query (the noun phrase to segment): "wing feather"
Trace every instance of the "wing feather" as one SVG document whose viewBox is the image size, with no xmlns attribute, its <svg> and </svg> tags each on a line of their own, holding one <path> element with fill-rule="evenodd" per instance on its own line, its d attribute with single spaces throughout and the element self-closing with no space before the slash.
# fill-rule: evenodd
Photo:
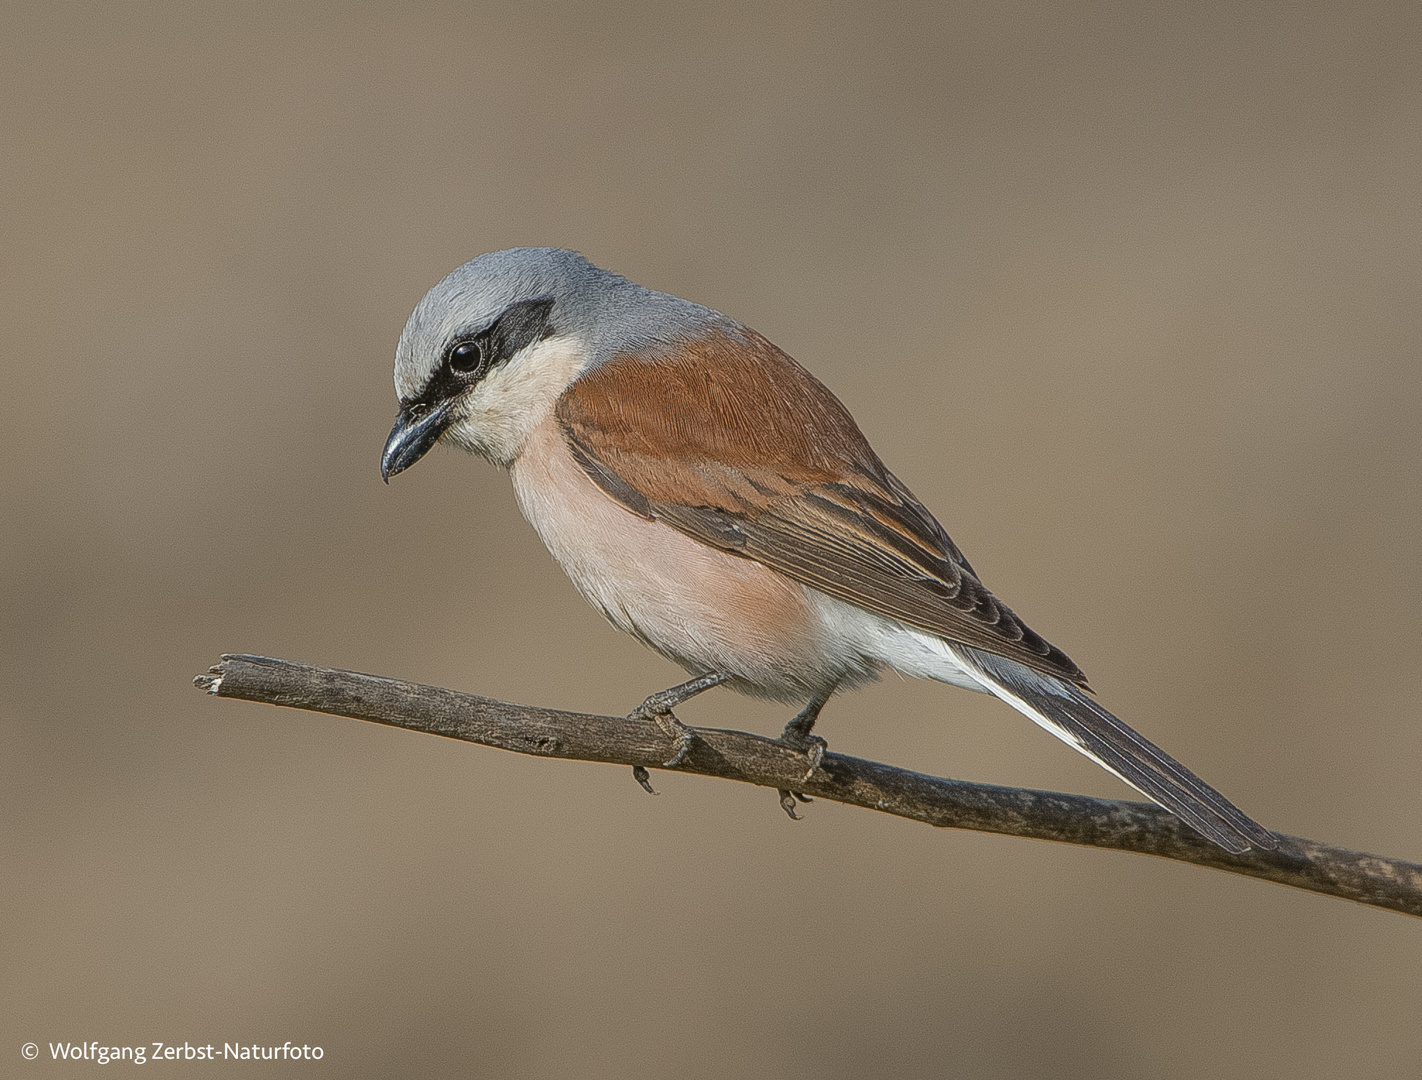
<svg viewBox="0 0 1422 1080">
<path fill-rule="evenodd" d="M 987 589 L 938 522 L 876 456 L 841 403 L 802 367 L 759 335 L 745 329 L 615 358 L 582 375 L 558 401 L 557 420 L 577 462 L 605 493 L 639 516 L 664 522 L 701 543 L 761 563 L 803 584 L 944 638 L 1007 657 L 1035 670 L 1086 687 L 1085 675 L 1067 656 L 1029 628 Z"/>
</svg>

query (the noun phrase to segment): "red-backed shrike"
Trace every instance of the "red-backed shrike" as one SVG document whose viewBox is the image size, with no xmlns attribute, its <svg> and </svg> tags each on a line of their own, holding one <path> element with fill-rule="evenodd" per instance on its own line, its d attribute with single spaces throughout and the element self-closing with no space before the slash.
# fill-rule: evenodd
<svg viewBox="0 0 1422 1080">
<path fill-rule="evenodd" d="M 641 287 L 566 250 L 518 249 L 482 255 L 451 273 L 418 303 L 397 345 L 395 381 L 401 408 L 381 459 L 385 479 L 407 468 L 443 440 L 510 470 L 520 508 L 581 593 L 609 620 L 692 673 L 692 681 L 650 697 L 635 713 L 681 733 L 681 757 L 691 739 L 670 710 L 694 694 L 722 682 L 750 695 L 806 705 L 781 738 L 807 753 L 812 774 L 825 744 L 810 732 L 819 711 L 834 691 L 866 683 L 887 667 L 997 696 L 1231 852 L 1277 847 L 1274 837 L 1197 777 L 1095 702 L 1080 669 L 992 595 L 934 517 L 881 462 L 843 405 L 810 373 L 756 332 L 707 307 Z"/>
</svg>

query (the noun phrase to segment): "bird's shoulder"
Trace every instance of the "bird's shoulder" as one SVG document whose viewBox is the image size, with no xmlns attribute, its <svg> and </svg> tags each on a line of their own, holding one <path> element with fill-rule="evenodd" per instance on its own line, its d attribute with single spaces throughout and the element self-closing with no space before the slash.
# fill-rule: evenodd
<svg viewBox="0 0 1422 1080">
<path fill-rule="evenodd" d="M 559 424 L 596 438 L 601 448 L 632 463 L 654 456 L 657 460 L 737 467 L 754 473 L 779 472 L 788 480 L 804 483 L 831 481 L 856 472 L 881 473 L 884 468 L 844 405 L 813 375 L 763 336 L 745 327 L 729 326 L 695 336 L 620 353 L 579 376 L 556 403 Z M 668 476 L 648 474 L 642 480 L 654 488 L 669 481 Z"/>
</svg>

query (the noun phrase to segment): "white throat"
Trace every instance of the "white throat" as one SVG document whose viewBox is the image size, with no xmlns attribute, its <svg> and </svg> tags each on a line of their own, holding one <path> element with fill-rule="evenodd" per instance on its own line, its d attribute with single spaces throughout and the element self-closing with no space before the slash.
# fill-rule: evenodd
<svg viewBox="0 0 1422 1080">
<path fill-rule="evenodd" d="M 581 342 L 567 336 L 555 336 L 529 346 L 482 380 L 462 403 L 462 418 L 451 425 L 444 439 L 507 469 L 520 455 L 532 431 L 547 418 L 561 394 L 586 368 L 590 359 Z"/>
</svg>

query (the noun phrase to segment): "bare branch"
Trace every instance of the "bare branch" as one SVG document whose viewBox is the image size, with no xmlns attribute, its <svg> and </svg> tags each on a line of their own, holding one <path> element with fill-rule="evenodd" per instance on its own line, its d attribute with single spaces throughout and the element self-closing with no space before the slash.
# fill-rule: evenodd
<svg viewBox="0 0 1422 1080">
<path fill-rule="evenodd" d="M 1422 866 L 1281 835 L 1279 850 L 1231 855 L 1200 837 L 1171 814 L 1153 805 L 943 779 L 829 752 L 817 774 L 805 782 L 805 755 L 773 740 L 739 731 L 696 728 L 690 753 L 673 771 L 725 778 L 873 809 L 935 825 L 1132 851 L 1219 869 L 1414 915 L 1422 915 Z M 649 722 L 524 706 L 421 684 L 249 655 L 224 655 L 220 664 L 194 682 L 211 694 L 316 711 L 395 726 L 532 755 L 660 769 L 674 751 L 673 739 Z"/>
</svg>

